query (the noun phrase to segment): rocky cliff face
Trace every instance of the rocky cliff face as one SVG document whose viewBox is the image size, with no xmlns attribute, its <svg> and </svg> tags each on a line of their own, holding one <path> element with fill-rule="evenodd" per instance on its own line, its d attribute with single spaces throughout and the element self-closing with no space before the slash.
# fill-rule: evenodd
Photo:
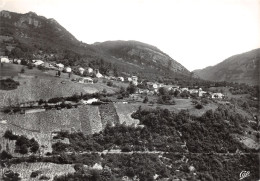
<svg viewBox="0 0 260 181">
<path fill-rule="evenodd" d="M 217 81 L 225 81 L 242 83 L 246 83 L 252 85 L 259 85 L 259 76 L 260 66 L 259 68 L 260 60 L 260 49 L 256 49 L 251 51 L 237 55 L 235 55 L 214 66 L 211 66 L 204 69 L 198 70 L 196 70 L 193 72 L 201 78 L 206 80 Z"/>
</svg>

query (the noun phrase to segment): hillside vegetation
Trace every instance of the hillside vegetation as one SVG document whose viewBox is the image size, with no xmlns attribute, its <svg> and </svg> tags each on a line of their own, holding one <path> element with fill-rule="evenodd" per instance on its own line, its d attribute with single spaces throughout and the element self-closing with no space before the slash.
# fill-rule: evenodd
<svg viewBox="0 0 260 181">
<path fill-rule="evenodd" d="M 260 58 L 260 49 L 256 49 L 251 51 L 237 55 L 235 55 L 214 66 L 212 66 L 199 70 L 192 71 L 201 78 L 206 80 L 215 81 L 224 81 L 233 82 L 244 83 L 252 85 L 259 85 L 259 74 L 260 66 L 259 68 Z"/>
</svg>

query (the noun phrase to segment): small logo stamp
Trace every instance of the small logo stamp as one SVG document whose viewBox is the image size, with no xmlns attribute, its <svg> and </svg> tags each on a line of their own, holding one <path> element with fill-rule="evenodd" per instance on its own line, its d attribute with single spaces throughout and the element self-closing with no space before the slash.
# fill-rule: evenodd
<svg viewBox="0 0 260 181">
<path fill-rule="evenodd" d="M 240 171 L 239 180 L 241 180 L 245 178 L 250 176 L 250 171 L 242 171 L 241 173 Z"/>
</svg>

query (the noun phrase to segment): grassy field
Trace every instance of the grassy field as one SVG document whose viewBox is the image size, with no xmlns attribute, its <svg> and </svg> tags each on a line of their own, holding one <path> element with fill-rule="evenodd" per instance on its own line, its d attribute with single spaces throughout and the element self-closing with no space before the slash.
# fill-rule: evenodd
<svg viewBox="0 0 260 181">
<path fill-rule="evenodd" d="M 75 172 L 75 170 L 71 164 L 60 164 L 48 163 L 44 163 L 38 162 L 40 163 L 27 163 L 15 164 L 11 165 L 10 170 L 15 171 L 13 172 L 19 173 L 22 180 L 27 181 L 38 181 L 39 179 L 42 175 L 46 176 L 50 178 L 49 180 L 53 180 L 54 177 L 57 176 Z M 30 176 L 33 171 L 40 171 L 41 173 L 38 177 L 34 178 L 31 178 Z M 2 178 L 2 172 L 0 172 L 0 178 Z"/>
<path fill-rule="evenodd" d="M 4 64 L 0 65 L 0 78 L 8 76 L 17 76 L 18 74 L 21 70 L 23 66 L 22 65 L 18 65 L 6 63 L 2 63 Z"/>
<path fill-rule="evenodd" d="M 114 105 L 116 109 L 119 119 L 119 120 L 121 124 L 125 122 L 127 126 L 128 125 L 137 124 L 139 123 L 139 120 L 133 119 L 131 116 L 131 114 L 137 110 L 139 106 L 139 104 L 127 104 L 119 103 L 115 103 Z"/>
</svg>

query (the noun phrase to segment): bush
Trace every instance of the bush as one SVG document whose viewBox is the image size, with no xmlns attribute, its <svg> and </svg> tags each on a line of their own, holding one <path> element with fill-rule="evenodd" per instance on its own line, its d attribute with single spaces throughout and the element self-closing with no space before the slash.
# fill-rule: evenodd
<svg viewBox="0 0 260 181">
<path fill-rule="evenodd" d="M 113 86 L 113 82 L 112 81 L 108 81 L 107 84 L 107 86 L 111 86 L 109 87 Z"/>
<path fill-rule="evenodd" d="M 49 177 L 48 177 L 44 175 L 43 175 L 38 179 L 41 180 L 49 180 L 51 178 Z"/>
<path fill-rule="evenodd" d="M 93 83 L 98 83 L 98 79 L 96 77 L 94 80 L 93 78 Z"/>
<path fill-rule="evenodd" d="M 39 174 L 43 173 L 41 171 L 37 170 L 38 171 L 33 171 L 30 176 L 32 178 L 36 178 Z"/>
<path fill-rule="evenodd" d="M 143 101 L 143 103 L 147 103 L 149 101 L 147 96 L 146 96 Z"/>
<path fill-rule="evenodd" d="M 27 65 L 28 69 L 33 69 L 33 65 L 30 63 Z"/>
<path fill-rule="evenodd" d="M 55 97 L 57 98 L 52 98 L 48 100 L 48 103 L 57 103 L 62 101 L 64 99 L 61 97 Z"/>
<path fill-rule="evenodd" d="M 20 84 L 20 83 L 10 78 L 8 78 L 6 79 L 0 80 L 0 89 L 5 90 L 9 90 L 16 89 Z"/>
<path fill-rule="evenodd" d="M 4 135 L 4 138 L 12 140 L 17 140 L 18 136 L 13 134 L 11 130 L 7 130 Z"/>
<path fill-rule="evenodd" d="M 198 109 L 202 109 L 203 107 L 203 105 L 202 104 L 199 104 L 195 105 L 195 108 Z"/>
<path fill-rule="evenodd" d="M 128 145 L 127 145 L 122 148 L 122 152 L 131 152 L 132 150 L 132 148 Z"/>
<path fill-rule="evenodd" d="M 43 99 L 40 99 L 38 102 L 39 105 L 42 105 L 44 103 Z"/>
<path fill-rule="evenodd" d="M 0 159 L 2 160 L 14 158 L 13 157 L 11 154 L 4 150 L 4 152 L 3 150 L 1 154 L 0 152 Z"/>
</svg>

